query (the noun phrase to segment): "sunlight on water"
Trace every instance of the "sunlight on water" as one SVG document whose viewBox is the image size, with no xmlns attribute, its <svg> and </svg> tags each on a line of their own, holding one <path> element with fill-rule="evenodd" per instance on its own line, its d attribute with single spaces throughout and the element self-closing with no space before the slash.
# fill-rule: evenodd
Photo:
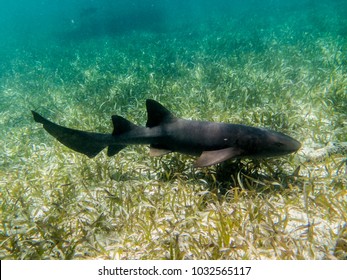
<svg viewBox="0 0 347 280">
<path fill-rule="evenodd" d="M 346 259 L 346 213 L 347 81 L 346 52 L 347 2 L 340 0 L 249 1 L 233 0 L 120 0 L 116 1 L 70 0 L 20 0 L 6 2 L 0 12 L 0 186 L 1 198 L 0 259 L 217 259 Z M 112 133 L 111 116 L 116 114 L 144 127 L 147 118 L 145 102 L 147 98 L 156 99 L 181 118 L 241 124 L 268 128 L 292 136 L 304 145 L 297 154 L 259 161 L 251 160 L 234 161 L 208 168 L 192 168 L 193 158 L 175 153 L 158 158 L 149 158 L 149 149 L 143 146 L 128 147 L 112 158 L 103 152 L 91 160 L 66 148 L 47 134 L 33 119 L 30 110 L 34 110 L 51 120 L 65 126 L 92 132 Z"/>
</svg>

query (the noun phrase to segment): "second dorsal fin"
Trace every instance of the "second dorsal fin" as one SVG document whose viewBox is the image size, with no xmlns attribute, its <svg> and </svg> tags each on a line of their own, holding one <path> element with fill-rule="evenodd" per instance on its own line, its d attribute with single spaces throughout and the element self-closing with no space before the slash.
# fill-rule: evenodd
<svg viewBox="0 0 347 280">
<path fill-rule="evenodd" d="M 119 135 L 125 132 L 128 132 L 134 129 L 138 128 L 138 126 L 129 121 L 122 117 L 117 115 L 113 115 L 112 118 L 112 120 L 114 128 L 112 135 L 114 136 Z"/>
<path fill-rule="evenodd" d="M 176 118 L 171 112 L 159 103 L 156 101 L 151 99 L 147 99 L 146 101 L 147 113 L 148 117 L 146 125 L 148 127 L 153 127 L 166 123 L 174 121 Z"/>
</svg>

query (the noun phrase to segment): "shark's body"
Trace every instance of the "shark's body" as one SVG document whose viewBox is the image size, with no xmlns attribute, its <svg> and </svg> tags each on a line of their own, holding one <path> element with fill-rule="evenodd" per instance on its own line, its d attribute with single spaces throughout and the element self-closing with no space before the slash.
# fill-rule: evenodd
<svg viewBox="0 0 347 280">
<path fill-rule="evenodd" d="M 159 156 L 172 152 L 178 152 L 199 157 L 195 163 L 196 167 L 210 166 L 232 158 L 251 157 L 268 157 L 284 155 L 297 151 L 301 145 L 298 141 L 284 134 L 265 129 L 236 124 L 230 124 L 188 120 L 177 118 L 168 110 L 156 101 L 148 99 L 146 103 L 148 116 L 146 127 L 140 127 L 119 116 L 112 116 L 114 130 L 112 134 L 105 134 L 88 132 L 67 128 L 56 124 L 44 118 L 36 112 L 32 111 L 35 121 L 43 124 L 45 130 L 63 144 L 76 151 L 84 154 L 91 158 L 95 156 L 102 150 L 108 146 L 108 156 L 113 156 L 128 145 L 141 144 L 150 145 L 150 155 Z"/>
</svg>

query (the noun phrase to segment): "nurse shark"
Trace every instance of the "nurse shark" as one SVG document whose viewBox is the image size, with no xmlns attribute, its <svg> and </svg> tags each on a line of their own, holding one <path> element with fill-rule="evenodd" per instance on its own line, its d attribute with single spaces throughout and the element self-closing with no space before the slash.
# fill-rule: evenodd
<svg viewBox="0 0 347 280">
<path fill-rule="evenodd" d="M 178 118 L 162 105 L 155 100 L 147 99 L 146 104 L 148 119 L 145 127 L 138 126 L 118 115 L 113 115 L 112 120 L 114 128 L 112 134 L 96 133 L 73 129 L 58 125 L 46 119 L 34 111 L 32 113 L 35 121 L 42 124 L 45 130 L 64 145 L 77 152 L 84 154 L 90 158 L 94 157 L 105 148 L 108 147 L 107 156 L 113 156 L 128 145 L 150 145 L 150 156 L 161 156 L 173 152 L 177 152 L 198 157 L 194 164 L 195 167 L 204 167 L 214 165 L 233 158 L 262 158 L 286 155 L 297 151 L 301 146 L 300 142 L 284 134 L 267 129 L 243 125 L 190 120 Z"/>
</svg>

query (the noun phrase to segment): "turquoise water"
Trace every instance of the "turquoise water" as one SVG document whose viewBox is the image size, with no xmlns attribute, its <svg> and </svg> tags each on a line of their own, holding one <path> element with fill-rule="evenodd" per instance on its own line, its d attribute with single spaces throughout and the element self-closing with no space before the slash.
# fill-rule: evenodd
<svg viewBox="0 0 347 280">
<path fill-rule="evenodd" d="M 264 1 L 219 0 L 215 1 L 192 0 L 178 1 L 163 0 L 125 1 L 89 1 L 85 0 L 75 1 L 62 0 L 42 1 L 24 1 L 3 2 L 1 12 L 1 48 L 8 47 L 25 48 L 27 44 L 33 44 L 35 40 L 40 40 L 41 45 L 48 45 L 54 43 L 58 46 L 64 41 L 71 40 L 74 44 L 81 40 L 89 40 L 104 36 L 115 36 L 130 33 L 134 31 L 169 34 L 175 32 L 180 32 L 189 34 L 207 24 L 206 31 L 215 31 L 216 22 L 228 24 L 231 20 L 236 23 L 235 29 L 228 31 L 233 32 L 253 33 L 253 37 L 261 37 L 262 30 L 288 24 L 294 34 L 298 35 L 308 31 L 312 35 L 322 32 L 330 32 L 335 35 L 346 36 L 346 31 L 343 24 L 345 19 L 346 5 L 344 1 L 334 0 L 312 1 L 308 0 L 300 1 L 282 1 L 278 0 Z"/>
<path fill-rule="evenodd" d="M 62 84 L 75 86 L 84 82 L 81 72 L 97 67 L 98 74 L 105 77 L 111 73 L 119 77 L 123 75 L 151 74 L 164 79 L 173 79 L 185 76 L 198 65 L 202 66 L 207 76 L 204 86 L 213 91 L 219 84 L 218 74 L 212 68 L 221 61 L 231 69 L 247 64 L 254 53 L 264 58 L 273 50 L 278 51 L 282 48 L 289 51 L 282 56 L 285 60 L 291 56 L 290 49 L 301 51 L 303 65 L 311 59 L 312 52 L 317 60 L 321 56 L 335 56 L 342 52 L 340 57 L 345 63 L 346 16 L 347 6 L 345 2 L 337 0 L 323 1 L 234 1 L 196 1 L 192 0 L 172 1 L 119 1 L 68 1 L 26 1 L 22 0 L 9 3 L 4 1 L 0 13 L 0 49 L 1 53 L 0 76 L 3 91 L 20 87 L 20 91 L 9 95 L 21 98 L 22 93 L 35 96 L 43 90 L 43 84 L 59 88 Z M 100 94 L 107 94 L 101 90 L 109 91 L 107 84 L 113 76 L 100 81 Z M 2 104 L 11 103 L 4 92 L 1 97 Z M 290 67 L 298 67 L 301 57 L 291 63 Z M 140 98 L 148 95 L 142 91 Z M 262 96 L 253 96 L 258 100 Z M 144 78 L 139 83 L 146 83 Z M 341 109 L 346 109 L 343 103 Z M 275 56 L 279 59 L 279 52 Z M 239 59 L 232 62 L 232 58 Z"/>
<path fill-rule="evenodd" d="M 93 250 L 83 240 L 103 237 L 108 238 L 111 231 L 117 232 L 122 247 L 112 247 L 121 258 L 163 258 L 171 241 L 158 244 L 151 235 L 155 220 L 163 223 L 157 226 L 165 232 L 167 217 L 191 206 L 193 216 L 201 221 L 194 226 L 177 223 L 176 231 L 192 233 L 197 240 L 212 239 L 204 245 L 190 243 L 192 258 L 260 258 L 262 253 L 242 252 L 246 245 L 240 245 L 241 253 L 213 247 L 215 243 L 221 244 L 236 232 L 243 232 L 237 228 L 224 228 L 216 209 L 195 194 L 207 192 L 218 184 L 217 168 L 213 167 L 205 171 L 191 170 L 192 158 L 170 154 L 162 159 L 150 159 L 144 147 L 127 148 L 114 158 L 107 158 L 104 153 L 90 160 L 63 147 L 32 120 L 31 109 L 60 124 L 89 131 L 108 133 L 112 131 L 110 115 L 120 115 L 139 125 L 146 124 L 145 99 L 151 98 L 159 101 L 177 115 L 184 118 L 245 124 L 270 128 L 298 139 L 308 151 L 325 147 L 330 142 L 347 143 L 347 2 L 343 0 L 295 0 L 291 1 L 229 0 L 78 0 L 0 0 L 0 180 L 2 213 L 0 258 L 75 258 L 104 257 L 104 248 L 94 244 Z M 308 207 L 313 219 L 322 219 L 332 228 L 343 227 L 345 210 L 325 213 L 326 201 L 341 208 L 346 207 L 344 167 L 344 155 L 339 152 L 322 163 L 306 162 L 305 152 L 269 161 L 262 165 L 248 163 L 234 167 L 235 174 L 226 173 L 223 187 L 254 191 L 264 188 L 277 203 L 272 209 L 294 208 L 304 216 Z M 323 244 L 331 251 L 338 231 L 323 232 L 307 246 L 304 242 L 287 256 L 265 254 L 263 258 L 321 258 Z M 235 207 L 241 218 L 252 224 L 259 220 L 247 220 L 248 215 L 243 212 L 251 203 L 258 203 L 254 210 L 267 208 L 257 195 L 250 200 L 241 194 L 236 206 L 229 197 L 225 197 L 226 205 L 221 206 L 222 216 L 230 220 L 229 208 Z M 314 196 L 323 197 L 320 204 L 302 205 L 301 189 L 309 185 Z M 137 240 L 132 233 L 146 230 L 135 226 L 142 223 L 152 227 L 146 231 L 147 240 Z M 214 218 L 221 226 L 204 225 L 204 214 Z M 157 217 L 153 219 L 148 206 L 153 202 Z M 280 187 L 289 192 L 272 196 Z M 295 240 L 293 227 L 285 234 Z M 200 238 L 193 228 L 202 225 Z M 141 248 L 142 243 L 148 245 L 146 252 L 134 248 Z M 56 242 L 55 236 L 60 234 L 63 243 Z M 258 235 L 240 238 L 257 240 Z M 91 223 L 97 228 L 89 235 Z M 300 178 L 292 179 L 291 174 L 300 174 Z M 214 243 L 215 235 L 224 238 Z M 138 217 L 148 218 L 145 224 Z M 266 242 L 259 241 L 259 246 L 266 246 Z M 286 224 L 275 232 L 282 232 Z M 237 220 L 228 223 L 237 226 Z M 60 231 L 69 227 L 71 231 Z"/>
</svg>

